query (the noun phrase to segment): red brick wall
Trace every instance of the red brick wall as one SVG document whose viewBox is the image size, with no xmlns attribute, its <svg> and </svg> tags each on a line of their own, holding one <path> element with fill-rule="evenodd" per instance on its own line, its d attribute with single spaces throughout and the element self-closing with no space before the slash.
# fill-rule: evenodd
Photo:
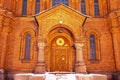
<svg viewBox="0 0 120 80">
<path fill-rule="evenodd" d="M 101 71 L 106 70 L 114 70 L 115 68 L 114 57 L 113 50 L 113 46 L 111 34 L 109 30 L 110 28 L 107 24 L 107 20 L 103 18 L 90 18 L 92 19 L 88 19 L 86 22 L 84 28 L 85 26 L 85 30 L 87 33 L 87 30 L 95 29 L 100 35 L 99 34 L 100 42 L 100 60 L 96 62 L 92 62 L 88 59 L 88 55 L 86 55 L 90 53 L 88 53 L 87 44 L 84 46 L 84 54 L 85 62 L 87 66 L 87 70 L 89 71 L 90 70 L 103 70 Z"/>
</svg>

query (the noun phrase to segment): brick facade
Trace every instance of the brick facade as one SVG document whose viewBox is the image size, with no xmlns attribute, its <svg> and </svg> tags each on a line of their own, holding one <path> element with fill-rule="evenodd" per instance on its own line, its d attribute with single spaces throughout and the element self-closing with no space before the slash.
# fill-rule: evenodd
<svg viewBox="0 0 120 80">
<path fill-rule="evenodd" d="M 120 31 L 120 17 L 119 19 L 120 13 L 119 7 L 120 1 L 118 0 L 98 0 L 99 2 L 99 6 L 100 16 L 94 16 L 94 7 L 93 5 L 94 1 L 92 0 L 85 0 L 86 6 L 86 15 L 82 14 L 79 5 L 80 7 L 80 1 L 82 0 L 69 0 L 69 7 L 61 4 L 54 7 L 52 7 L 52 0 L 41 0 L 40 5 L 41 5 L 39 14 L 35 14 L 35 0 L 28 0 L 27 11 L 27 15 L 22 16 L 22 0 L 0 0 L 0 69 L 2 69 L 8 74 L 20 73 L 33 72 L 35 71 L 35 69 L 37 61 L 39 49 L 38 45 L 38 41 L 45 42 L 46 45 L 45 50 L 45 63 L 47 71 L 49 71 L 50 67 L 49 54 L 49 43 L 50 38 L 49 33 L 53 30 L 59 27 L 61 27 L 69 30 L 73 34 L 71 38 L 73 38 L 73 45 L 75 48 L 75 43 L 80 41 L 81 39 L 81 35 L 83 35 L 82 41 L 83 40 L 84 40 L 83 53 L 83 57 L 86 67 L 88 73 L 92 73 L 90 72 L 97 73 L 108 74 L 108 75 L 113 73 L 116 71 L 120 71 L 120 52 L 119 48 L 120 46 L 120 37 L 119 39 Z M 98 45 L 99 47 L 97 48 L 98 60 L 94 61 L 90 61 L 90 53 L 88 43 L 88 37 L 91 32 L 97 34 L 98 40 Z M 23 60 L 23 56 L 24 52 L 22 52 L 24 44 L 22 44 L 22 41 L 24 32 L 29 32 L 33 35 L 32 40 L 32 46 L 31 51 L 30 60 Z M 62 23 L 59 22 L 62 21 Z M 72 52 L 75 53 L 75 51 Z"/>
</svg>

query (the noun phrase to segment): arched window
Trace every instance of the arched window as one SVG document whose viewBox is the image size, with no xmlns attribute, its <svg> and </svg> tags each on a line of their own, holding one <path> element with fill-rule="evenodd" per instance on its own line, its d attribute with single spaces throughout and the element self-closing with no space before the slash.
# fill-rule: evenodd
<svg viewBox="0 0 120 80">
<path fill-rule="evenodd" d="M 92 60 L 96 60 L 96 47 L 95 36 L 96 35 L 92 34 L 89 36 L 90 40 L 90 59 Z"/>
<path fill-rule="evenodd" d="M 86 14 L 86 9 L 85 0 L 81 0 L 81 12 L 84 14 Z"/>
<path fill-rule="evenodd" d="M 36 14 L 40 12 L 40 0 L 36 0 L 36 11 L 35 12 Z"/>
<path fill-rule="evenodd" d="M 26 34 L 25 37 L 25 50 L 24 59 L 30 59 L 30 54 L 31 42 L 31 34 Z"/>
<path fill-rule="evenodd" d="M 94 0 L 94 14 L 95 16 L 99 16 L 99 7 L 98 0 Z"/>
<path fill-rule="evenodd" d="M 101 51 L 100 46 L 100 36 L 99 32 L 93 29 L 92 29 L 86 32 L 87 41 L 88 49 L 88 60 L 89 60 L 94 63 L 94 62 L 98 62 L 101 58 L 100 51 Z"/>
<path fill-rule="evenodd" d="M 68 0 L 52 0 L 52 6 L 54 6 L 61 3 L 62 4 L 64 4 L 68 6 L 69 4 L 68 5 Z"/>
<path fill-rule="evenodd" d="M 27 13 L 27 0 L 23 0 L 22 7 L 22 15 L 26 15 Z"/>
<path fill-rule="evenodd" d="M 33 59 L 33 57 L 35 50 L 35 44 L 36 40 L 35 37 L 35 33 L 33 29 L 29 29 L 27 28 L 23 30 L 20 34 L 21 39 L 20 42 L 20 57 L 19 57 L 21 61 L 22 62 L 26 62 L 24 63 L 29 62 Z"/>
</svg>

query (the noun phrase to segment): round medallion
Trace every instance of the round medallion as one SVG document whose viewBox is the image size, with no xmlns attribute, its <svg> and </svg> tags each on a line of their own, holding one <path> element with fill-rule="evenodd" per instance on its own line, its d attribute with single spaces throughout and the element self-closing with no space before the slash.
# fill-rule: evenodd
<svg viewBox="0 0 120 80">
<path fill-rule="evenodd" d="M 63 38 L 59 38 L 56 40 L 56 44 L 60 46 L 64 45 L 64 39 Z"/>
</svg>

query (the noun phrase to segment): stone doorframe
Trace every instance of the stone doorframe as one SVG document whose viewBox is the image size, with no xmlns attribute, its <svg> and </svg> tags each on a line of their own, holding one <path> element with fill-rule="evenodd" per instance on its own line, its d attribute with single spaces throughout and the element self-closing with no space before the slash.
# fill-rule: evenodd
<svg viewBox="0 0 120 80">
<path fill-rule="evenodd" d="M 79 38 L 78 39 L 78 36 L 76 40 L 75 38 L 74 45 L 76 49 L 76 53 L 75 66 L 75 72 L 78 73 L 86 73 L 86 68 L 83 57 L 83 53 L 82 49 L 84 45 L 84 43 L 79 36 Z M 44 38 L 42 37 L 44 36 L 40 37 L 39 37 L 38 41 L 39 39 L 38 46 L 39 50 L 38 55 L 36 66 L 35 71 L 37 73 L 45 73 L 46 69 L 45 60 L 45 55 L 44 57 L 45 53 L 45 47 L 47 46 L 46 42 L 47 38 L 46 39 Z"/>
<path fill-rule="evenodd" d="M 70 35 L 71 35 L 68 30 L 63 27 L 58 27 L 52 30 L 51 31 L 48 35 L 47 40 L 47 47 L 50 48 L 51 48 L 51 44 L 53 40 L 57 37 L 62 37 L 66 38 L 69 42 L 69 46 L 72 50 L 73 43 L 74 40 L 73 39 Z M 73 62 L 69 63 L 69 70 L 71 68 L 72 69 L 74 65 L 73 64 L 74 62 L 72 60 L 73 60 L 72 55 L 73 57 L 72 52 L 71 50 L 70 57 L 69 55 L 70 59 L 68 60 L 72 59 L 71 60 Z M 49 53 L 49 58 L 48 56 L 49 60 L 47 61 L 49 61 L 47 65 L 48 67 L 48 71 L 52 71 L 49 69 L 51 69 L 50 62 L 51 64 L 51 60 L 50 57 L 51 53 Z M 50 51 L 50 50 L 49 49 L 49 51 Z M 47 53 L 48 53 L 48 52 L 47 51 Z M 72 71 L 72 70 L 71 69 L 71 71 Z"/>
</svg>

